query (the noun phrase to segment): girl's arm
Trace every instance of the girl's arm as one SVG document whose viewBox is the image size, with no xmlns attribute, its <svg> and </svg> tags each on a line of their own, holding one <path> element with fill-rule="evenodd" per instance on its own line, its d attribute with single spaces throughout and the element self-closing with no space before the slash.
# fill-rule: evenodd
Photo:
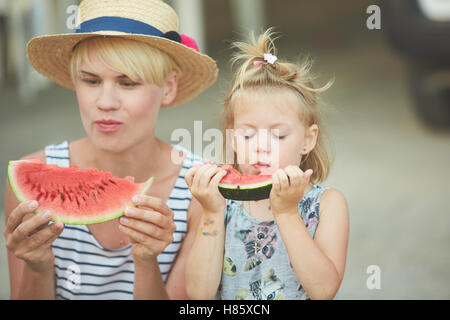
<svg viewBox="0 0 450 320">
<path fill-rule="evenodd" d="M 337 190 L 331 189 L 324 192 L 321 199 L 320 212 L 320 221 L 316 230 L 314 240 L 310 235 L 297 211 L 291 214 L 282 214 L 276 216 L 276 221 L 289 256 L 290 261 L 297 276 L 304 289 L 312 299 L 333 299 L 338 291 L 344 275 L 349 228 L 348 209 L 346 200 L 342 193 Z"/>
<path fill-rule="evenodd" d="M 186 271 L 186 288 L 188 296 L 192 299 L 197 299 L 202 300 L 209 299 L 213 299 L 218 289 L 221 279 L 223 264 L 223 258 L 225 237 L 224 214 L 224 210 L 221 212 L 204 212 L 196 233 L 194 243 L 187 260 Z"/>
<path fill-rule="evenodd" d="M 172 267 L 166 283 L 166 289 L 170 299 L 181 300 L 185 300 L 189 299 L 186 290 L 186 281 L 185 274 L 186 272 L 187 258 L 194 242 L 197 230 L 202 214 L 202 208 L 198 201 L 192 197 L 187 214 L 187 233 L 182 242 L 182 244 L 175 261 Z"/>
<path fill-rule="evenodd" d="M 193 196 L 198 200 L 201 205 L 203 213 L 194 235 L 194 242 L 187 259 L 186 272 L 186 287 L 187 295 L 192 299 L 213 299 L 217 291 L 221 279 L 224 249 L 225 235 L 224 215 L 226 203 L 224 199 L 218 190 L 218 183 L 227 172 L 214 165 L 207 164 L 202 166 L 198 165 L 188 170 L 185 175 L 186 182 Z"/>
</svg>

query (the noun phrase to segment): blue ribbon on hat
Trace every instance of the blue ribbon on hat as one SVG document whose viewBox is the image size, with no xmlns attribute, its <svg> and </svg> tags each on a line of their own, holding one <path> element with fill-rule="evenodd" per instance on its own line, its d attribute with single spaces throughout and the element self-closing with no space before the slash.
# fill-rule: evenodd
<svg viewBox="0 0 450 320">
<path fill-rule="evenodd" d="M 182 39 L 178 40 L 179 36 L 174 38 L 173 34 L 177 32 L 171 31 L 164 33 L 158 29 L 150 25 L 143 22 L 127 18 L 111 16 L 104 16 L 85 21 L 86 22 L 81 23 L 79 27 L 76 31 L 76 33 L 89 33 L 99 31 L 116 31 L 123 32 L 131 34 L 136 34 L 162 37 L 166 38 L 180 42 Z"/>
</svg>

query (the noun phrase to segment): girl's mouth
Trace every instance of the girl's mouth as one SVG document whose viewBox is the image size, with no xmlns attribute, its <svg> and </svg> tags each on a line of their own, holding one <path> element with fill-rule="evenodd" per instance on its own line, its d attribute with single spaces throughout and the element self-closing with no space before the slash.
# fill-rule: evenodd
<svg viewBox="0 0 450 320">
<path fill-rule="evenodd" d="M 271 171 L 271 167 L 270 164 L 265 163 L 261 162 L 258 161 L 258 162 L 252 165 L 259 173 L 263 173 L 266 172 Z"/>
<path fill-rule="evenodd" d="M 123 123 L 118 121 L 112 120 L 98 120 L 100 121 L 95 121 L 95 123 L 98 129 L 103 132 L 113 132 L 117 131 L 122 127 Z"/>
</svg>

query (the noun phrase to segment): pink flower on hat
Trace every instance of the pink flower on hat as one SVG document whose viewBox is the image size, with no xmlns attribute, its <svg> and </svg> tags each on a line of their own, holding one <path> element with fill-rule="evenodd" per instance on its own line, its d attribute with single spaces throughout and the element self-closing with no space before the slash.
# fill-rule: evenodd
<svg viewBox="0 0 450 320">
<path fill-rule="evenodd" d="M 191 48 L 198 52 L 199 50 L 197 45 L 194 39 L 184 34 L 180 34 L 181 39 L 181 43 L 186 46 Z"/>
</svg>

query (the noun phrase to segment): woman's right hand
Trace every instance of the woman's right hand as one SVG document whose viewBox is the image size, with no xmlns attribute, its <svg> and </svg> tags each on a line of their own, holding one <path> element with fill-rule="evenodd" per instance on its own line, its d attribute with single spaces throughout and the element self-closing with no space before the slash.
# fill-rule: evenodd
<svg viewBox="0 0 450 320">
<path fill-rule="evenodd" d="M 33 213 L 38 207 L 37 201 L 27 201 L 19 204 L 10 214 L 6 222 L 4 233 L 7 249 L 16 257 L 23 260 L 34 271 L 43 273 L 52 270 L 54 262 L 54 257 L 50 246 L 63 230 L 64 226 L 61 222 L 56 222 L 50 225 L 47 225 L 51 219 L 51 212 L 46 212 L 35 214 Z"/>
<path fill-rule="evenodd" d="M 209 163 L 202 165 L 196 165 L 188 170 L 185 175 L 185 180 L 192 194 L 199 202 L 202 206 L 205 212 L 209 213 L 224 212 L 226 204 L 225 200 L 219 191 L 218 185 L 221 180 L 227 173 L 226 171 L 211 163 Z"/>
</svg>

